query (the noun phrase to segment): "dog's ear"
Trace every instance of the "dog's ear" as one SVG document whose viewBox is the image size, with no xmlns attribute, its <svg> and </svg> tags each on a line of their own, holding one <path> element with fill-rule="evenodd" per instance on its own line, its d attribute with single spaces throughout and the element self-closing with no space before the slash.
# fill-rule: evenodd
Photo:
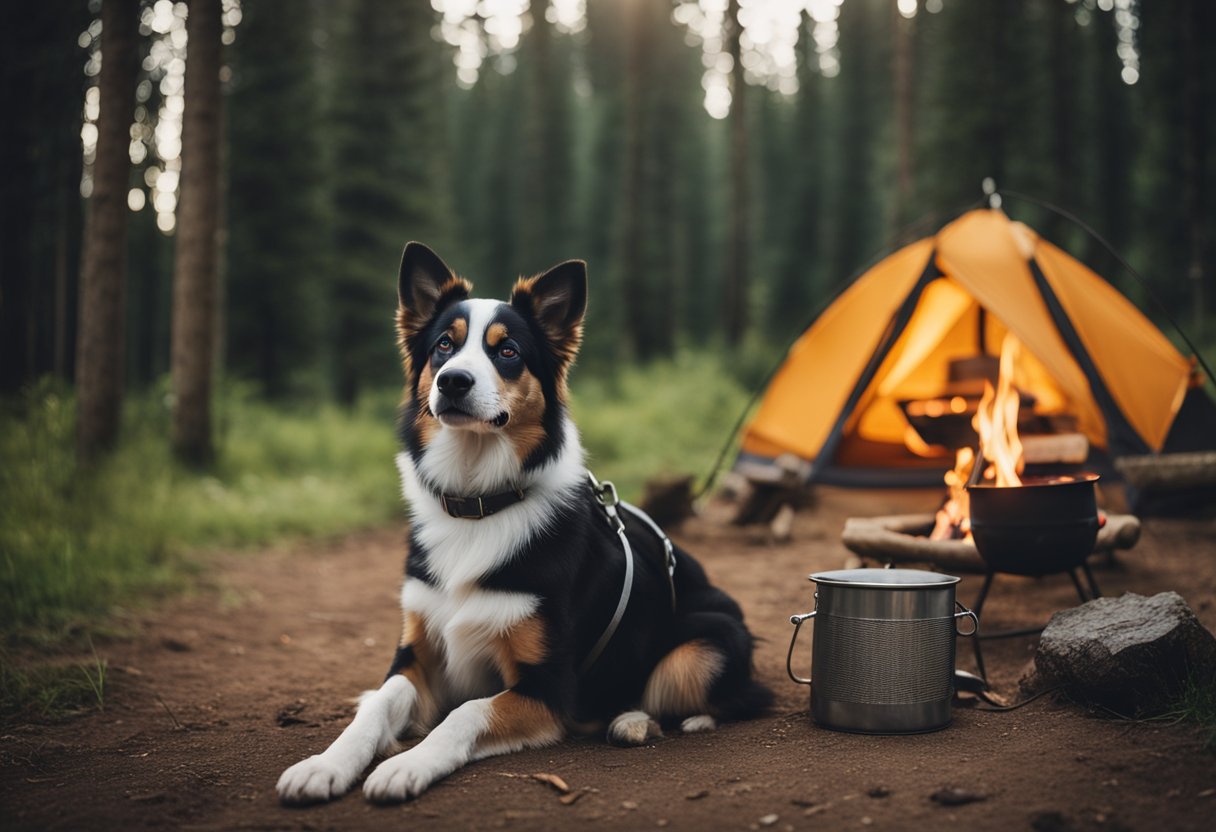
<svg viewBox="0 0 1216 832">
<path fill-rule="evenodd" d="M 411 377 L 414 363 L 414 341 L 436 314 L 450 304 L 467 298 L 473 287 L 469 282 L 455 275 L 447 265 L 428 247 L 418 242 L 408 242 L 404 250 L 399 271 L 397 320 L 398 340 L 406 376 Z"/>
<path fill-rule="evenodd" d="M 587 303 L 587 270 L 585 261 L 571 260 L 560 264 L 538 276 L 517 281 L 510 304 L 522 314 L 533 319 L 544 334 L 555 355 L 564 363 L 570 363 L 576 355 L 582 337 L 582 323 Z"/>
<path fill-rule="evenodd" d="M 464 299 L 472 288 L 468 282 L 456 276 L 446 264 L 429 247 L 417 242 L 410 242 L 405 246 L 400 266 L 398 284 L 399 307 L 412 320 L 428 320 L 443 307 L 454 300 Z"/>
</svg>

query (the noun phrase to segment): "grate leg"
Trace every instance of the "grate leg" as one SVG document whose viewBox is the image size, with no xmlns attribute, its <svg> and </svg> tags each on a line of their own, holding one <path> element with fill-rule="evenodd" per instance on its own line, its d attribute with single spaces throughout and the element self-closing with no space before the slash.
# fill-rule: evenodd
<svg viewBox="0 0 1216 832">
<path fill-rule="evenodd" d="M 1078 576 L 1076 568 L 1068 570 L 1068 574 L 1080 598 L 1082 603 L 1089 601 L 1090 599 Z"/>
<path fill-rule="evenodd" d="M 984 662 L 981 643 L 982 639 L 978 630 L 979 625 L 977 623 L 977 631 L 971 639 L 974 653 L 975 663 L 980 677 L 987 683 L 986 668 Z M 982 623 L 982 609 L 995 577 L 995 572 L 989 571 L 986 575 L 983 585 L 973 607 L 977 617 Z"/>
<path fill-rule="evenodd" d="M 1083 562 L 1081 566 L 1087 581 L 1090 593 L 1090 598 L 1094 599 L 1102 597 L 1102 593 L 1098 585 L 1088 562 Z"/>
</svg>

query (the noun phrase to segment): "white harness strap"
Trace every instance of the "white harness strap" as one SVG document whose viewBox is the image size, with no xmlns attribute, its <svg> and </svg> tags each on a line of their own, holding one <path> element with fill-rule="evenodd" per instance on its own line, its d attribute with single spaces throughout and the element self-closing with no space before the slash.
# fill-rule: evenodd
<svg viewBox="0 0 1216 832">
<path fill-rule="evenodd" d="M 673 574 L 675 567 L 674 547 L 670 540 L 652 518 L 638 508 L 619 499 L 614 484 L 609 481 L 600 482 L 588 471 L 596 501 L 604 508 L 607 521 L 620 538 L 625 557 L 625 572 L 621 594 L 613 617 L 580 667 L 580 672 L 584 673 L 595 663 L 614 635 L 622 619 L 631 596 L 634 574 L 634 555 L 626 533 L 625 526 L 617 507 L 622 506 L 632 515 L 646 524 L 663 543 L 673 611 L 676 603 Z"/>
</svg>

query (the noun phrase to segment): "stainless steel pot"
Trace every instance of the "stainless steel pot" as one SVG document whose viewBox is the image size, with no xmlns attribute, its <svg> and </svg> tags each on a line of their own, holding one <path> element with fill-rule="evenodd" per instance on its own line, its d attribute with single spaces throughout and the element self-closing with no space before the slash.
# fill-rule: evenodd
<svg viewBox="0 0 1216 832">
<path fill-rule="evenodd" d="M 795 628 L 787 657 L 787 673 L 798 683 L 811 685 L 810 708 L 815 722 L 830 729 L 875 734 L 917 733 L 938 730 L 951 722 L 956 634 L 973 636 L 979 628 L 978 616 L 958 603 L 954 595 L 959 578 L 927 571 L 907 569 L 850 569 L 812 574 L 809 578 L 817 584 L 815 611 L 790 617 Z M 812 653 L 812 679 L 797 676 L 792 669 L 793 652 L 802 623 L 815 617 Z M 960 633 L 956 626 L 959 618 L 971 618 L 972 630 Z"/>
</svg>

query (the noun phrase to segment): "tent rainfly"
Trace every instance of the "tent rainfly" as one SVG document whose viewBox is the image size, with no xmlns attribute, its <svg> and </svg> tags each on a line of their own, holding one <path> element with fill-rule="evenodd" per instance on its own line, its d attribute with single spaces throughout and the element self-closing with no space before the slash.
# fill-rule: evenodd
<svg viewBox="0 0 1216 832">
<path fill-rule="evenodd" d="M 1105 469 L 1113 458 L 1161 452 L 1216 449 L 1216 406 L 1202 389 L 1203 376 L 1139 310 L 1105 280 L 1023 224 L 994 209 L 977 209 L 964 214 L 934 234 L 890 254 L 849 286 L 796 341 L 770 383 L 742 438 L 740 465 L 767 464 L 789 454 L 802 459 L 809 481 L 848 486 L 936 485 L 954 460 L 951 452 L 916 441 L 902 404 L 949 395 L 948 377 L 960 360 L 998 355 L 1005 335 L 1011 332 L 1023 343 L 1016 384 L 1033 396 L 1035 414 L 1064 417 L 1089 440 L 1092 462 Z"/>
</svg>

